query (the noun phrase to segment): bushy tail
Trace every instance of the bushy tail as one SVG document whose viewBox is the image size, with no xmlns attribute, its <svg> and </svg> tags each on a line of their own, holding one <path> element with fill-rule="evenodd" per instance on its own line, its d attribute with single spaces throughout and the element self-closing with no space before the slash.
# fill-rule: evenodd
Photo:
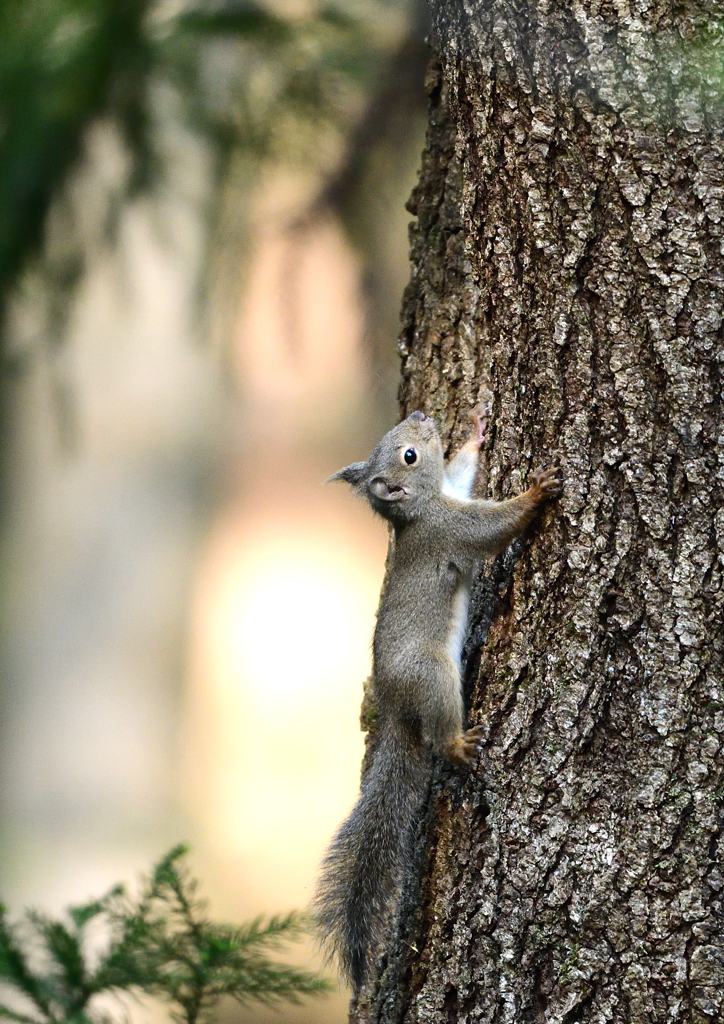
<svg viewBox="0 0 724 1024">
<path fill-rule="evenodd" d="M 316 921 L 326 947 L 337 956 L 342 971 L 358 991 L 364 981 L 370 957 L 384 936 L 394 901 L 411 859 L 410 848 L 412 826 L 425 794 L 429 775 L 429 757 L 419 744 L 402 730 L 389 725 L 382 727 L 372 763 L 364 778 L 358 802 L 333 839 L 325 857 L 314 903 Z"/>
</svg>

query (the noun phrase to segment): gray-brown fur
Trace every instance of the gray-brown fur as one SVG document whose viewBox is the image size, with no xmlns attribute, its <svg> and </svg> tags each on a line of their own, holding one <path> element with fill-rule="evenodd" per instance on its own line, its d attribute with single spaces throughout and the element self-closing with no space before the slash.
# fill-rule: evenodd
<svg viewBox="0 0 724 1024">
<path fill-rule="evenodd" d="M 524 494 L 501 503 L 471 499 L 479 448 L 484 437 L 489 411 L 488 403 L 474 410 L 475 432 L 454 459 L 445 464 L 441 441 L 433 420 L 417 411 L 383 437 L 366 463 L 351 464 L 331 478 L 349 481 L 395 529 L 394 557 L 378 616 L 373 643 L 374 695 L 380 719 L 379 740 L 357 804 L 332 841 L 323 866 L 315 902 L 317 921 L 324 940 L 338 957 L 342 971 L 358 990 L 364 981 L 370 959 L 383 936 L 397 890 L 409 860 L 409 836 L 427 784 L 430 758 L 433 752 L 459 764 L 475 761 L 482 740 L 479 728 L 464 731 L 460 667 L 460 649 L 474 561 L 501 550 L 531 522 L 542 503 L 561 492 L 561 475 L 558 469 L 538 469 L 532 476 L 532 485 Z"/>
</svg>

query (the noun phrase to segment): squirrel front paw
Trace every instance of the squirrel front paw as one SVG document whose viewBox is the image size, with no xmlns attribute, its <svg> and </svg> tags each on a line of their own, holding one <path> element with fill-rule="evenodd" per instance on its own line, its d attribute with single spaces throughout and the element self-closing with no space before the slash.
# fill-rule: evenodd
<svg viewBox="0 0 724 1024">
<path fill-rule="evenodd" d="M 531 486 L 540 492 L 539 500 L 543 501 L 560 496 L 563 490 L 563 475 L 560 467 L 540 467 L 531 474 Z"/>
</svg>

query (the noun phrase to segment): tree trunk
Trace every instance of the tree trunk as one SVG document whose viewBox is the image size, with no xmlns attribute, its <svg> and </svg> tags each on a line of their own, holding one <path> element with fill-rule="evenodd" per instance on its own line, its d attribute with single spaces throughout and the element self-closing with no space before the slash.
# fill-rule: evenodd
<svg viewBox="0 0 724 1024">
<path fill-rule="evenodd" d="M 559 461 L 567 478 L 564 498 L 547 509 L 526 540 L 481 572 L 472 603 L 466 678 L 472 723 L 486 723 L 489 739 L 478 766 L 469 774 L 438 764 L 419 840 L 419 872 L 407 883 L 394 933 L 369 998 L 352 1007 L 351 1020 L 382 1022 L 707 1022 L 724 1020 L 724 757 L 724 699 L 721 577 L 724 558 L 722 367 L 724 164 L 721 53 L 715 30 L 724 8 L 704 0 L 687 8 L 669 1 L 434 0 L 437 52 L 429 72 L 430 125 L 420 182 L 411 200 L 413 276 L 404 300 L 402 412 L 420 408 L 435 415 L 452 446 L 464 435 L 467 413 L 485 387 L 496 396 L 479 489 L 498 499 L 520 491 L 536 464 Z"/>
</svg>

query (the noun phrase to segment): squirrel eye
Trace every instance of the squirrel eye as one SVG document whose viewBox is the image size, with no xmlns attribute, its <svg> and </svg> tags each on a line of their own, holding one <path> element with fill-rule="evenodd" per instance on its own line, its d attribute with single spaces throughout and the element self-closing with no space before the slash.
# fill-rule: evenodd
<svg viewBox="0 0 724 1024">
<path fill-rule="evenodd" d="M 417 460 L 417 454 L 415 448 L 410 448 L 405 451 L 404 456 L 404 462 L 408 465 L 413 465 Z"/>
</svg>

